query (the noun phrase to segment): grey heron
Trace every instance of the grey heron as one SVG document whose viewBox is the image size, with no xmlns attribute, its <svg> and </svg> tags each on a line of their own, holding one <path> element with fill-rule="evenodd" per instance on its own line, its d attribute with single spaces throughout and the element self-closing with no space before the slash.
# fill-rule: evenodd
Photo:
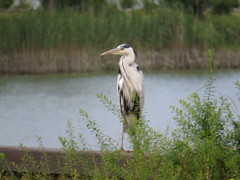
<svg viewBox="0 0 240 180">
<path fill-rule="evenodd" d="M 129 132 L 128 129 L 131 129 L 138 121 L 141 117 L 142 110 L 144 101 L 144 80 L 142 71 L 138 65 L 134 62 L 137 57 L 136 51 L 132 47 L 127 44 L 123 44 L 111 50 L 105 52 L 100 55 L 102 56 L 111 54 L 116 55 L 122 55 L 119 62 L 119 68 L 117 82 L 117 89 L 120 107 L 121 112 L 123 120 L 123 128 L 121 146 L 122 151 L 123 149 L 123 145 L 124 133 Z"/>
</svg>

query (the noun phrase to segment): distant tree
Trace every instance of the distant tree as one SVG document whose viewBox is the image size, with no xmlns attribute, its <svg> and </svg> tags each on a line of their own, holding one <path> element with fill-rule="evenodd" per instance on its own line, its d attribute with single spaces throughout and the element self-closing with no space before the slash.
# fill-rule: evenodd
<svg viewBox="0 0 240 180">
<path fill-rule="evenodd" d="M 209 7 L 210 5 L 210 1 L 208 0 L 165 0 L 167 4 L 173 5 L 176 6 L 181 6 L 188 12 L 192 12 L 195 16 L 200 17 L 201 17 L 205 9 Z"/>
<path fill-rule="evenodd" d="M 0 8 L 8 8 L 12 5 L 14 0 L 0 0 Z"/>
<path fill-rule="evenodd" d="M 58 1 L 59 0 L 50 0 L 49 3 L 49 7 L 50 9 L 55 11 L 57 9 Z"/>
<path fill-rule="evenodd" d="M 93 11 L 97 13 L 99 12 L 105 7 L 106 7 L 108 3 L 107 4 L 107 0 L 80 0 L 81 1 L 80 8 L 82 11 L 86 11 L 90 9 L 91 9 L 95 10 Z M 79 0 L 75 0 L 78 1 L 79 1 Z"/>
<path fill-rule="evenodd" d="M 130 8 L 134 8 L 132 7 L 136 4 L 136 0 L 120 0 L 120 4 L 123 9 Z"/>
<path fill-rule="evenodd" d="M 178 6 L 182 6 L 188 13 L 191 12 L 195 15 L 195 16 L 200 17 L 202 16 L 204 11 L 208 8 L 211 8 L 213 13 L 221 14 L 224 13 L 229 14 L 233 8 L 238 6 L 238 0 L 165 0 L 166 3 L 170 5 Z"/>
<path fill-rule="evenodd" d="M 155 8 L 159 6 L 157 5 L 155 0 L 143 0 L 143 7 L 146 12 L 150 12 Z"/>
<path fill-rule="evenodd" d="M 49 4 L 49 0 L 41 0 L 41 5 L 43 8 L 47 8 L 48 4 Z"/>
<path fill-rule="evenodd" d="M 239 3 L 238 0 L 212 0 L 211 2 L 213 13 L 220 14 L 229 14 L 233 8 L 238 6 Z"/>
<path fill-rule="evenodd" d="M 86 11 L 90 9 L 93 9 L 96 13 L 102 10 L 102 8 L 106 6 L 107 4 L 107 0 L 42 0 L 42 6 L 45 8 L 49 8 L 55 10 L 60 10 L 66 8 L 72 8 L 81 11 Z"/>
</svg>

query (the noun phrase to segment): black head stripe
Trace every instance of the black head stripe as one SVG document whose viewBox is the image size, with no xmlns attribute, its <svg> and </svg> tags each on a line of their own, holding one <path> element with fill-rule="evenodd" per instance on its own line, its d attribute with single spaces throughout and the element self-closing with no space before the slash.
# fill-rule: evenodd
<svg viewBox="0 0 240 180">
<path fill-rule="evenodd" d="M 124 44 L 120 47 L 124 48 L 128 48 L 131 47 L 127 44 Z"/>
<path fill-rule="evenodd" d="M 140 73 L 141 69 L 138 65 L 136 68 L 138 73 L 139 71 Z"/>
<path fill-rule="evenodd" d="M 138 57 L 137 53 L 133 48 L 134 53 L 136 57 L 137 60 L 138 58 Z"/>
</svg>

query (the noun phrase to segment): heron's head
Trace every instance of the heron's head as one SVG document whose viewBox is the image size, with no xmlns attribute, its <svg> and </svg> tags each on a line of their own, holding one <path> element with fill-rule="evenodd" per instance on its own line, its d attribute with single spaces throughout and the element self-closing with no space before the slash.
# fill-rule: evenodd
<svg viewBox="0 0 240 180">
<path fill-rule="evenodd" d="M 136 54 L 132 47 L 127 44 L 122 44 L 120 45 L 116 48 L 112 49 L 101 54 L 101 56 L 112 54 L 115 55 L 136 55 Z"/>
</svg>

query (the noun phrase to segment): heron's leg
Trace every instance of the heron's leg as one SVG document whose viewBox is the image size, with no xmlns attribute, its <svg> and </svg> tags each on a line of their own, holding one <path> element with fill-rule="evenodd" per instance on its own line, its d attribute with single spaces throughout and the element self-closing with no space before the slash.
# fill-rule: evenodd
<svg viewBox="0 0 240 180">
<path fill-rule="evenodd" d="M 124 151 L 123 145 L 124 137 L 124 121 L 123 123 L 122 136 L 121 142 L 121 146 L 120 150 L 123 151 Z"/>
<path fill-rule="evenodd" d="M 124 151 L 123 145 L 124 137 L 124 131 L 122 134 L 121 145 L 121 146 L 120 150 L 123 151 Z"/>
</svg>

